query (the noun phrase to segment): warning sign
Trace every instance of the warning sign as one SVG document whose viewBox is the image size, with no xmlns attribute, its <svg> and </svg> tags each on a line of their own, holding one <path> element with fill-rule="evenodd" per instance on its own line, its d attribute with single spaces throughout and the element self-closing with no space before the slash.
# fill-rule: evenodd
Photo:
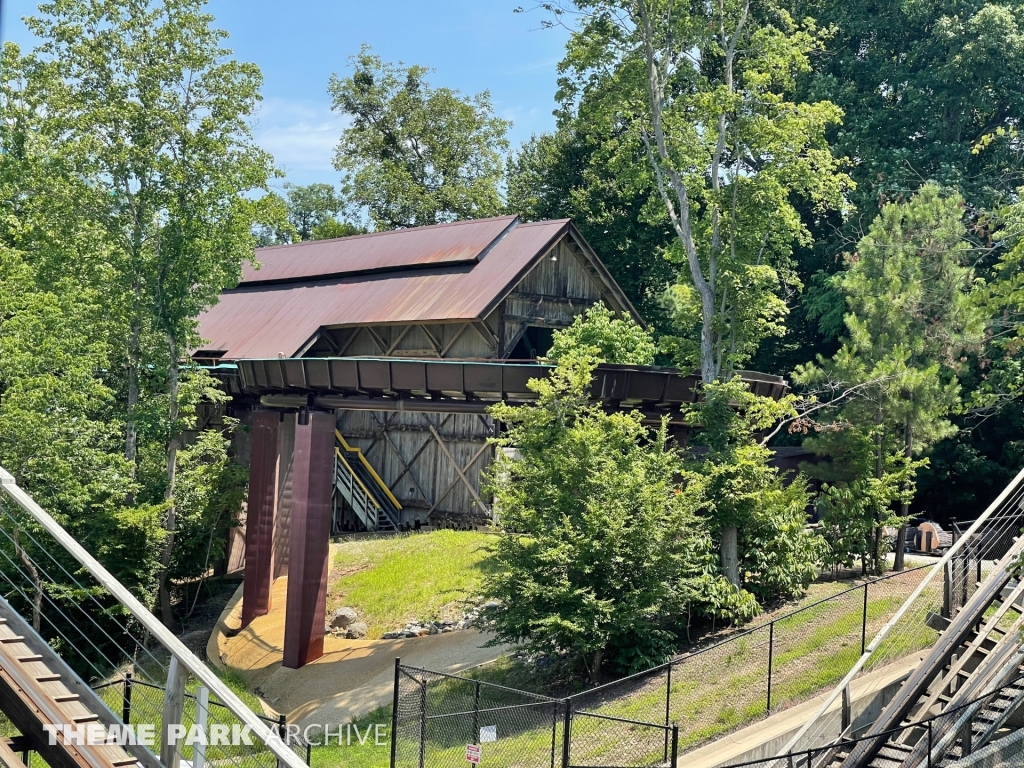
<svg viewBox="0 0 1024 768">
<path fill-rule="evenodd" d="M 473 764 L 478 764 L 480 761 L 480 755 L 481 753 L 480 746 L 475 744 L 466 744 L 466 760 Z"/>
</svg>

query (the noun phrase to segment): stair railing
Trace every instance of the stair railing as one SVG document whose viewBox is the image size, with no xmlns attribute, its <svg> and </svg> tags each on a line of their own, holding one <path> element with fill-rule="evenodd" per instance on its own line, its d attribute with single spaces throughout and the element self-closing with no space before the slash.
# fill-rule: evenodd
<svg viewBox="0 0 1024 768">
<path fill-rule="evenodd" d="M 128 633 L 137 643 L 137 648 L 159 667 L 163 666 L 150 649 L 152 641 L 158 642 L 169 655 L 167 694 L 163 703 L 163 729 L 167 728 L 169 722 L 182 724 L 183 708 L 186 682 L 190 674 L 226 707 L 273 756 L 278 767 L 305 768 L 305 763 L 285 742 L 276 729 L 269 726 L 248 707 L 219 677 L 148 610 L 142 603 L 18 485 L 12 475 L 0 467 L 0 489 L 37 525 L 41 528 L 111 596 L 142 629 L 148 640 L 144 643 Z M 23 578 L 28 578 L 29 590 L 34 582 L 37 599 L 46 598 L 58 613 L 61 609 L 40 585 L 40 571 L 45 572 L 41 563 L 31 561 L 22 550 Z M 92 643 L 95 654 L 109 666 L 125 660 L 111 660 L 96 643 L 105 643 L 98 635 L 93 642 L 85 632 L 80 639 L 68 637 L 57 630 L 63 645 L 74 647 L 74 642 Z M 91 600 L 102 610 L 94 589 L 86 590 L 52 552 L 49 559 L 74 582 L 84 595 L 83 604 Z M 31 604 L 31 597 L 7 575 L 8 582 L 27 604 Z M 251 753 L 230 759 L 231 763 L 259 764 Z M 175 768 L 179 758 L 172 750 L 170 760 L 161 755 L 161 763 L 168 768 Z M 20 548 L 17 526 L 13 537 L 5 530 L 5 535 L 17 552 Z M 89 617 L 102 634 L 103 628 L 94 617 Z M 11 567 L 18 566 L 5 554 Z M 117 647 L 108 633 L 107 639 Z M 32 538 L 26 530 L 22 535 Z M 82 606 L 83 615 L 90 616 Z"/>
<path fill-rule="evenodd" d="M 993 515 L 1008 506 L 1014 506 L 1018 515 L 1024 498 L 1024 469 L 1022 469 L 987 508 L 951 546 L 930 570 L 903 604 L 875 636 L 848 672 L 805 723 L 777 754 L 779 758 L 817 746 L 811 742 L 821 740 L 824 736 L 820 730 L 828 727 L 830 720 L 827 714 L 869 662 L 892 631 L 908 613 L 936 578 L 947 571 L 947 565 L 959 551 L 968 546 L 972 538 Z M 818 731 L 811 730 L 818 725 Z"/>
<path fill-rule="evenodd" d="M 340 449 L 336 448 L 335 477 L 335 487 L 349 504 L 362 522 L 368 531 L 376 530 L 379 512 L 381 508 L 379 504 L 353 470 L 351 466 L 341 453 Z"/>
</svg>

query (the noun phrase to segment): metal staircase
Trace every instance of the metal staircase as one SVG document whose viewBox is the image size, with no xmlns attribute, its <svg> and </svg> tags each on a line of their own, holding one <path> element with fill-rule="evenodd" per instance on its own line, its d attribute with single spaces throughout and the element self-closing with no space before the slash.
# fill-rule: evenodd
<svg viewBox="0 0 1024 768">
<path fill-rule="evenodd" d="M 336 431 L 334 478 L 335 500 L 335 527 L 340 529 L 341 500 L 352 510 L 364 531 L 393 532 L 399 529 L 402 506 L 373 468 L 360 449 L 350 446 L 340 432 Z"/>
</svg>

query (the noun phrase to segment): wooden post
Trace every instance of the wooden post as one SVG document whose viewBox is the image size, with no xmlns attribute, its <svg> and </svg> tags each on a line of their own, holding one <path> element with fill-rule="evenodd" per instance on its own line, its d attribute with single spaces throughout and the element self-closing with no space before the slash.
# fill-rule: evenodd
<svg viewBox="0 0 1024 768">
<path fill-rule="evenodd" d="M 254 618 L 268 613 L 271 606 L 271 590 L 273 574 L 273 536 L 277 491 L 279 429 L 280 417 L 278 413 L 264 410 L 255 412 L 253 416 L 248 504 L 246 520 L 246 543 L 242 614 L 241 624 L 245 628 Z"/>
<path fill-rule="evenodd" d="M 172 744 L 171 728 L 183 725 L 185 689 L 189 673 L 176 657 L 172 657 L 169 665 L 167 680 L 162 709 L 161 747 L 160 762 L 166 768 L 178 768 L 180 755 L 177 744 Z"/>
<path fill-rule="evenodd" d="M 310 412 L 305 424 L 300 422 L 296 427 L 292 486 L 293 490 L 283 663 L 284 667 L 296 669 L 322 656 L 325 632 L 327 583 L 331 524 L 335 418 L 332 412 Z"/>
</svg>

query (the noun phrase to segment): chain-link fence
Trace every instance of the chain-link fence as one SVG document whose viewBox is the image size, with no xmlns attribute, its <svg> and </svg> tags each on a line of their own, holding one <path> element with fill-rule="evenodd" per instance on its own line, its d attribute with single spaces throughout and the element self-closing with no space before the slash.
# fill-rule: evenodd
<svg viewBox="0 0 1024 768">
<path fill-rule="evenodd" d="M 650 670 L 561 700 L 464 678 L 400 665 L 396 666 L 393 753 L 394 767 L 439 768 L 466 764 L 466 745 L 478 745 L 490 766 L 553 768 L 559 766 L 662 766 L 683 753 L 735 729 L 810 698 L 837 681 L 863 652 L 867 642 L 893 615 L 924 577 L 927 565 L 866 581 Z M 932 644 L 938 634 L 921 619 L 912 638 L 885 650 L 878 658 L 893 660 Z"/>
<path fill-rule="evenodd" d="M 673 763 L 673 755 L 678 754 L 678 728 L 575 710 L 570 699 L 555 699 L 471 679 L 403 665 L 396 661 L 392 749 L 392 766 L 461 768 L 474 756 L 490 767 L 554 768 L 615 766 L 645 768 Z"/>
</svg>

